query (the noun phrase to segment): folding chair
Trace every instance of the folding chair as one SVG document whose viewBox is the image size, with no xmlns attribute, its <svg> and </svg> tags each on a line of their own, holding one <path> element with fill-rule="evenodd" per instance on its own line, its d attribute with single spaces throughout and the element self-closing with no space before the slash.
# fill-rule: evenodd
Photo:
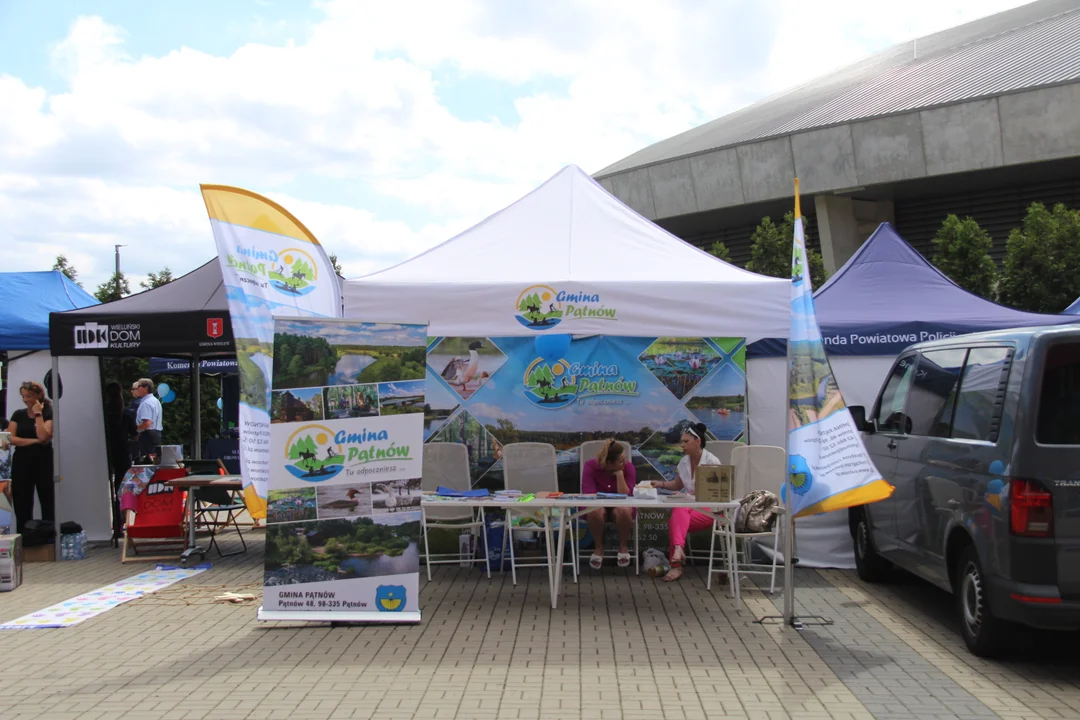
<svg viewBox="0 0 1080 720">
<path fill-rule="evenodd" d="M 502 461 L 506 489 L 520 490 L 524 493 L 558 491 L 556 452 L 552 444 L 522 442 L 503 445 Z M 515 555 L 513 533 L 532 532 L 547 533 L 546 519 L 542 524 L 525 527 L 512 525 L 514 514 L 532 514 L 526 503 L 520 510 L 507 508 L 503 539 L 503 552 L 509 540 L 513 584 L 516 584 L 516 568 L 521 567 L 547 567 L 550 571 L 552 558 L 555 548 L 547 546 L 545 560 L 541 563 L 518 564 Z M 572 568 L 574 582 L 577 583 L 577 566 L 571 549 L 571 557 L 563 563 Z M 563 514 L 559 514 L 559 522 L 562 522 Z"/>
<path fill-rule="evenodd" d="M 220 557 L 227 557 L 247 552 L 247 546 L 236 517 L 247 508 L 243 502 L 237 502 L 229 489 L 208 486 L 192 488 L 195 503 L 194 514 L 196 525 L 201 524 L 210 531 L 210 540 L 207 552 L 216 547 Z M 243 548 L 227 553 L 223 552 L 216 538 L 220 527 L 226 529 L 230 524 L 234 527 Z M 225 467 L 221 465 L 218 473 L 190 473 L 194 475 L 226 475 Z M 219 515 L 226 512 L 225 521 L 219 521 Z M 207 516 L 212 517 L 209 522 L 202 519 Z"/>
<path fill-rule="evenodd" d="M 469 507 L 448 502 L 445 507 L 422 507 L 422 526 L 424 550 L 428 580 L 431 581 L 431 564 L 477 563 L 482 561 L 475 558 L 465 558 L 459 553 L 430 554 L 428 535 L 429 528 L 473 531 L 478 528 L 485 544 L 484 563 L 489 580 L 491 572 L 485 527 L 484 507 Z M 440 486 L 459 490 L 471 490 L 471 479 L 467 447 L 463 443 L 431 442 L 424 445 L 423 460 L 422 491 L 436 491 Z"/>
<path fill-rule="evenodd" d="M 589 460 L 595 458 L 601 449 L 607 442 L 606 440 L 594 440 L 582 443 L 580 450 L 580 463 L 579 482 L 583 480 L 585 463 Z M 634 517 L 634 523 L 632 533 L 635 574 L 640 574 L 640 558 L 638 536 L 638 519 L 636 511 Z M 578 567 L 582 558 L 580 551 L 578 539 L 582 520 L 582 515 L 575 518 L 573 551 Z M 628 463 L 632 462 L 632 447 L 627 441 L 618 441 L 623 448 L 625 458 Z M 610 550 L 604 550 L 602 554 L 604 559 L 616 559 L 618 552 L 617 548 Z M 595 543 L 601 540 L 594 538 Z M 605 526 L 613 524 L 607 522 Z"/>
<path fill-rule="evenodd" d="M 752 445 L 734 449 L 732 453 L 732 463 L 735 467 L 735 499 L 743 497 L 752 490 L 768 490 L 779 498 L 787 475 L 787 454 L 786 449 L 774 446 Z M 768 575 L 770 579 L 770 593 L 775 592 L 775 579 L 783 522 L 778 517 L 771 531 L 758 533 L 735 532 L 734 557 L 724 559 L 727 566 L 735 569 L 735 577 L 728 578 L 734 582 L 735 593 L 738 593 L 739 575 Z M 768 564 L 752 563 L 749 545 L 765 538 L 772 538 L 772 562 Z M 723 569 L 713 570 L 716 533 L 724 534 L 722 520 L 718 518 L 713 527 L 714 539 L 710 552 L 707 589 L 711 589 L 711 580 L 713 572 L 727 572 Z M 742 540 L 742 560 L 739 558 L 738 540 Z M 726 518 L 726 522 L 735 523 L 736 517 Z"/>
<path fill-rule="evenodd" d="M 186 539 L 184 529 L 185 493 L 179 488 L 163 485 L 163 481 L 184 477 L 187 472 L 181 468 L 161 468 L 156 471 L 150 483 L 135 499 L 136 507 L 133 512 L 129 510 L 124 533 L 124 539 L 121 559 L 122 563 L 141 561 L 176 560 L 186 547 Z M 163 555 L 139 555 L 139 548 L 151 548 L 158 551 L 175 550 L 175 553 Z M 138 557 L 128 557 L 129 549 Z"/>
</svg>

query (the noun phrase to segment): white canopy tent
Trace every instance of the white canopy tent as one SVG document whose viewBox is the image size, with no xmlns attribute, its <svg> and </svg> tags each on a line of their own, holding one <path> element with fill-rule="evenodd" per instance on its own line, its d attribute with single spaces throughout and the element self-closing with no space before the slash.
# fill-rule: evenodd
<svg viewBox="0 0 1080 720">
<path fill-rule="evenodd" d="M 391 268 L 344 283 L 345 316 L 388 321 L 428 323 L 431 336 L 534 336 L 539 333 L 518 317 L 523 297 L 537 286 L 553 292 L 552 299 L 562 300 L 564 315 L 557 332 L 584 335 L 699 337 L 745 337 L 749 341 L 770 337 L 788 337 L 790 281 L 754 274 L 723 262 L 673 236 L 618 201 L 578 167 L 569 165 L 523 198 L 441 245 Z M 783 376 L 758 378 L 748 369 L 749 432 L 752 443 L 785 446 L 786 383 Z"/>
</svg>

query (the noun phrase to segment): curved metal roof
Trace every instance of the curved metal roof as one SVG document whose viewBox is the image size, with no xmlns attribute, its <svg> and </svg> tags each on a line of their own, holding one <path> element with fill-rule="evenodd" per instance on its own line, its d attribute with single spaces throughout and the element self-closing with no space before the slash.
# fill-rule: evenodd
<svg viewBox="0 0 1080 720">
<path fill-rule="evenodd" d="M 1080 80 L 1080 0 L 1042 0 L 890 48 L 857 63 L 643 149 L 597 173 L 598 178 L 686 156 L 806 130 L 1039 87 Z"/>
</svg>

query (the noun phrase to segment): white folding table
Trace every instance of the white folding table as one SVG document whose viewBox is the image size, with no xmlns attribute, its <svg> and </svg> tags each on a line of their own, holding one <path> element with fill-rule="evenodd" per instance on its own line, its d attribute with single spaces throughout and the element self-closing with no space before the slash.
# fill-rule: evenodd
<svg viewBox="0 0 1080 720">
<path fill-rule="evenodd" d="M 738 501 L 723 503 L 698 502 L 691 497 L 663 496 L 655 500 L 630 497 L 615 499 L 576 496 L 551 498 L 538 496 L 527 502 L 491 497 L 439 498 L 427 495 L 421 501 L 422 509 L 457 504 L 473 507 L 513 509 L 519 511 L 537 510 L 543 515 L 552 608 L 556 608 L 561 590 L 565 547 L 565 530 L 575 519 L 597 508 L 626 507 L 638 509 L 663 509 L 690 508 L 722 519 L 721 528 L 725 536 L 728 564 L 728 574 L 738 610 L 741 604 L 738 576 L 735 570 L 735 547 L 734 516 L 740 505 Z M 557 539 L 553 537 L 553 513 L 555 509 L 567 510 L 560 514 Z"/>
</svg>

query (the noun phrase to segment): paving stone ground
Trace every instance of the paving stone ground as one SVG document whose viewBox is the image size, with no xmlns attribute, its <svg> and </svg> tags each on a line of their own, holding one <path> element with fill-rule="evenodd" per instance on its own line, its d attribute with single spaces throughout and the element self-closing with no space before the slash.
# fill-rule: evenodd
<svg viewBox="0 0 1080 720">
<path fill-rule="evenodd" d="M 0 719 L 9 720 L 123 719 L 148 720 L 414 718 L 641 718 L 743 718 L 748 720 L 892 718 L 973 719 L 1080 718 L 1080 635 L 1020 633 L 1008 660 L 986 661 L 969 655 L 957 635 L 949 596 L 905 575 L 888 585 L 868 586 L 848 571 L 797 571 L 799 613 L 824 616 L 834 623 L 797 631 L 753 622 L 759 616 L 778 613 L 781 600 L 749 587 L 740 613 L 722 587 L 707 591 L 701 571 L 691 568 L 682 582 L 668 584 L 608 567 L 598 574 L 586 570 L 577 586 L 568 580 L 559 609 L 549 608 L 546 570 L 523 571 L 516 587 L 500 573 L 488 581 L 480 570 L 442 567 L 421 587 L 421 625 L 345 627 L 255 622 L 255 605 L 217 604 L 212 599 L 224 591 L 261 592 L 262 536 L 253 530 L 248 554 L 225 559 L 211 557 L 214 568 L 158 593 L 123 605 L 69 629 L 0 631 Z M 0 596 L 0 620 L 9 620 L 142 571 L 146 566 L 120 563 L 117 549 L 95 549 L 86 561 L 27 565 L 25 586 Z"/>
</svg>

